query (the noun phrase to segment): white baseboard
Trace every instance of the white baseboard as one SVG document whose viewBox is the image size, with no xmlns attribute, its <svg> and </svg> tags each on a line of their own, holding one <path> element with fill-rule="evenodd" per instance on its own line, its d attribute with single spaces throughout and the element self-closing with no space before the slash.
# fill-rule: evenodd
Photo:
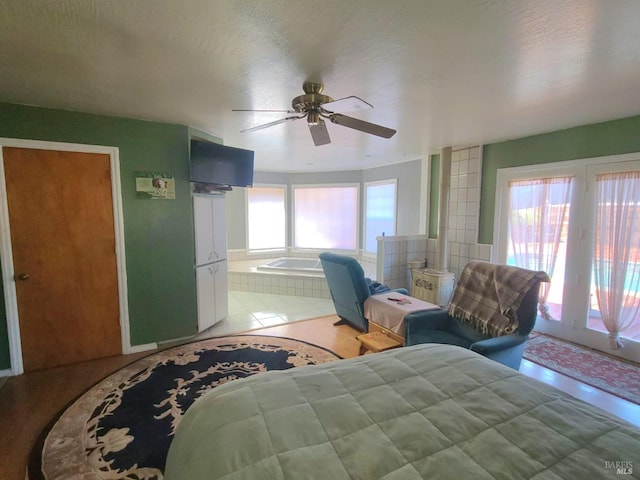
<svg viewBox="0 0 640 480">
<path fill-rule="evenodd" d="M 123 352 L 123 354 L 129 354 L 138 353 L 146 351 L 153 350 L 157 349 L 158 347 L 157 343 L 151 343 L 147 344 L 131 346 L 130 346 L 127 352 Z"/>
<path fill-rule="evenodd" d="M 4 370 L 0 370 L 0 377 L 8 377 L 13 375 L 13 373 L 11 369 L 6 369 Z"/>
</svg>

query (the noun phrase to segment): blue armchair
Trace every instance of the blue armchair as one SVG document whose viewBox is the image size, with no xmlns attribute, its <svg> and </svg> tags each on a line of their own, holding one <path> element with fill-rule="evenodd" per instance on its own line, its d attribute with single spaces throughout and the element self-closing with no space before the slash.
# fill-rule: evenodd
<svg viewBox="0 0 640 480">
<path fill-rule="evenodd" d="M 341 319 L 335 324 L 347 323 L 361 331 L 368 332 L 368 321 L 364 315 L 364 302 L 371 294 L 371 280 L 365 276 L 362 266 L 352 257 L 327 252 L 323 252 L 319 256 L 337 314 Z M 407 289 L 396 289 L 397 292 L 407 294 Z"/>
<path fill-rule="evenodd" d="M 448 311 L 441 310 L 426 312 L 419 318 L 406 318 L 405 323 L 405 346 L 426 343 L 436 343 L 457 345 L 469 349 L 517 370 L 520 365 L 526 341 L 534 327 L 537 316 L 539 285 L 540 281 L 549 281 L 546 273 L 529 271 L 515 267 L 491 265 L 485 262 L 470 262 L 465 268 L 457 285 Z M 490 325 L 474 322 L 474 309 L 487 312 L 488 305 L 494 306 L 502 315 L 498 314 L 498 321 L 502 323 L 502 331 L 499 335 Z M 504 288 L 502 274 L 512 279 L 511 275 L 516 275 L 517 284 Z M 507 301 L 500 297 L 500 287 L 512 294 Z M 455 308 L 454 302 L 466 303 L 467 310 L 461 315 L 462 310 Z M 473 268 L 482 270 L 480 276 L 473 272 Z M 518 290 L 521 285 L 520 294 L 514 296 L 513 292 Z M 485 272 L 491 272 L 487 277 Z"/>
</svg>

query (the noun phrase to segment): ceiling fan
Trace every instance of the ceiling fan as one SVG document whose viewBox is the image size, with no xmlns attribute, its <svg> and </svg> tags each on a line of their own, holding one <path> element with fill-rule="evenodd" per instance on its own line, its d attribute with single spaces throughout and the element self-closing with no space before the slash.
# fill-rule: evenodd
<svg viewBox="0 0 640 480">
<path fill-rule="evenodd" d="M 329 96 L 323 94 L 324 87 L 322 83 L 304 82 L 303 87 L 304 95 L 297 96 L 292 101 L 292 110 L 249 110 L 237 109 L 232 111 L 245 112 L 279 112 L 295 114 L 278 120 L 243 130 L 240 132 L 249 132 L 267 128 L 290 121 L 306 118 L 313 141 L 316 146 L 325 145 L 331 142 L 329 134 L 323 119 L 327 119 L 332 123 L 385 138 L 390 138 L 395 134 L 396 130 L 341 114 L 344 112 L 369 109 L 374 107 L 367 102 L 355 96 L 351 96 L 336 100 Z"/>
</svg>

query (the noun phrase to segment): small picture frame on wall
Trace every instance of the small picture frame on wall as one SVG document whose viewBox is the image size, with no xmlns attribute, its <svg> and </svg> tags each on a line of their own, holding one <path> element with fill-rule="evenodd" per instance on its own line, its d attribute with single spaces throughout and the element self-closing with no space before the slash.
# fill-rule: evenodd
<svg viewBox="0 0 640 480">
<path fill-rule="evenodd" d="M 172 175 L 160 172 L 135 172 L 136 182 L 136 197 L 140 199 L 165 200 L 175 200 L 175 181 Z"/>
</svg>

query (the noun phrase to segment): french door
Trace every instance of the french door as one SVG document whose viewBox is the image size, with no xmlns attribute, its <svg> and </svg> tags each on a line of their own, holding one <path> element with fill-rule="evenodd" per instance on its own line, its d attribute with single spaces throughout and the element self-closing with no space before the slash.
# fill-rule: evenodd
<svg viewBox="0 0 640 480">
<path fill-rule="evenodd" d="M 498 170 L 494 238 L 494 261 L 547 272 L 553 281 L 541 288 L 539 314 L 536 326 L 537 330 L 634 361 L 640 361 L 640 198 L 640 154 L 631 154 Z M 615 196 L 620 188 L 625 188 L 626 196 Z"/>
</svg>

